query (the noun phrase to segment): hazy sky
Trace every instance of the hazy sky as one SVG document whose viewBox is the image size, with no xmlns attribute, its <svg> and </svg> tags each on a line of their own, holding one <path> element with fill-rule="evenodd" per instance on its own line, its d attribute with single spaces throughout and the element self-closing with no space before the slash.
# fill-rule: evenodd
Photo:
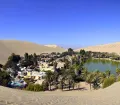
<svg viewBox="0 0 120 105">
<path fill-rule="evenodd" d="M 24 40 L 34 42 L 41 44 L 56 44 L 61 45 L 66 47 L 67 46 L 77 47 L 95 45 L 109 43 L 116 42 L 120 41 L 120 0 L 0 0 L 0 39 L 11 39 Z"/>
</svg>

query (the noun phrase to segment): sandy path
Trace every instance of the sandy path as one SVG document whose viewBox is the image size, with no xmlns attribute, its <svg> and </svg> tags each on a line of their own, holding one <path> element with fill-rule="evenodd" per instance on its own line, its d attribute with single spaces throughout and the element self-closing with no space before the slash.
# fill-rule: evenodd
<svg viewBox="0 0 120 105">
<path fill-rule="evenodd" d="M 93 91 L 77 91 L 63 92 L 59 91 L 53 92 L 31 92 L 18 90 L 10 89 L 2 87 L 0 87 L 0 105 L 120 105 L 120 90 L 119 92 L 120 87 L 120 83 L 117 83 L 112 86 L 108 88 L 103 90 Z"/>
</svg>

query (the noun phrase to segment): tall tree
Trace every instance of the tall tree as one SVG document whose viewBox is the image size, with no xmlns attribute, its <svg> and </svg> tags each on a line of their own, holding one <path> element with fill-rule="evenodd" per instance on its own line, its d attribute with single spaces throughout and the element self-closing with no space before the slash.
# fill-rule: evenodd
<svg viewBox="0 0 120 105">
<path fill-rule="evenodd" d="M 21 58 L 20 57 L 19 55 L 14 55 L 16 54 L 12 53 L 11 56 L 9 56 L 8 60 L 4 66 L 3 67 L 4 70 L 8 69 L 6 68 L 11 68 L 12 69 L 11 74 L 14 78 L 16 76 L 18 71 L 20 70 L 18 66 L 17 65 L 17 64 Z"/>
<path fill-rule="evenodd" d="M 117 76 L 120 76 L 120 68 L 117 68 L 116 71 Z"/>
<path fill-rule="evenodd" d="M 103 83 L 106 78 L 106 73 L 105 72 L 101 72 L 100 75 L 100 83 L 103 84 Z"/>
<path fill-rule="evenodd" d="M 49 85 L 49 90 L 51 90 L 51 85 L 54 80 L 54 73 L 50 71 L 47 71 L 46 74 L 45 79 L 46 81 Z"/>
<path fill-rule="evenodd" d="M 29 59 L 29 54 L 27 53 L 24 54 L 25 61 L 28 61 Z"/>
<path fill-rule="evenodd" d="M 81 68 L 80 64 L 74 64 L 73 67 L 74 71 L 76 75 L 77 76 L 81 74 Z"/>
<path fill-rule="evenodd" d="M 53 63 L 54 71 L 58 70 L 57 69 L 57 64 L 58 66 L 57 62 L 55 62 Z"/>
<path fill-rule="evenodd" d="M 37 56 L 35 52 L 33 55 L 33 61 L 35 66 L 37 66 L 38 65 L 37 60 Z"/>
<path fill-rule="evenodd" d="M 70 67 L 70 61 L 69 63 L 68 59 L 64 59 L 65 64 L 64 67 L 65 69 L 69 69 Z"/>
<path fill-rule="evenodd" d="M 87 69 L 85 68 L 82 72 L 82 77 L 85 81 L 89 73 Z"/>
<path fill-rule="evenodd" d="M 82 49 L 81 48 L 80 53 L 81 56 L 85 56 L 86 53 L 84 49 Z"/>
<path fill-rule="evenodd" d="M 64 69 L 62 70 L 61 71 L 61 72 L 58 78 L 59 79 L 62 90 L 64 89 L 64 85 L 68 85 L 68 86 L 69 91 L 72 85 L 74 90 L 74 83 L 75 75 L 74 70 L 70 69 L 66 69 L 68 70 Z"/>
<path fill-rule="evenodd" d="M 2 66 L 4 65 L 0 64 L 0 68 L 4 67 Z"/>
<path fill-rule="evenodd" d="M 68 54 L 72 56 L 74 53 L 73 49 L 71 48 L 68 49 Z"/>
<path fill-rule="evenodd" d="M 93 73 L 93 88 L 96 89 L 100 88 L 101 80 L 101 75 L 99 70 L 98 70 L 94 72 Z"/>
<path fill-rule="evenodd" d="M 18 63 L 19 62 L 21 58 L 20 55 L 17 55 L 13 53 L 12 52 L 11 56 L 8 57 L 8 61 L 13 61 L 11 62 Z"/>
<path fill-rule="evenodd" d="M 4 86 L 8 86 L 8 84 L 11 80 L 11 78 L 9 74 L 5 71 L 0 71 L 0 85 Z"/>
<path fill-rule="evenodd" d="M 109 78 L 111 74 L 111 71 L 110 70 L 106 70 L 105 73 L 107 78 Z"/>
<path fill-rule="evenodd" d="M 89 74 L 86 79 L 86 83 L 87 81 L 90 85 L 90 91 L 92 86 L 93 81 L 93 77 L 94 79 L 93 74 L 94 73 L 89 73 Z"/>
</svg>

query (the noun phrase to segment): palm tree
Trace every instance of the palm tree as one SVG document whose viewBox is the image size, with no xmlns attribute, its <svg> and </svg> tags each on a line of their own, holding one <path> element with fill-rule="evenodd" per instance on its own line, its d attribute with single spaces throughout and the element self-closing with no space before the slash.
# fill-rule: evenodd
<svg viewBox="0 0 120 105">
<path fill-rule="evenodd" d="M 100 73 L 97 69 L 97 71 L 89 73 L 86 78 L 86 83 L 87 81 L 90 85 L 90 91 L 92 86 L 92 84 L 94 89 L 98 89 L 99 88 L 101 83 Z"/>
<path fill-rule="evenodd" d="M 65 84 L 69 84 L 68 85 L 69 91 L 70 89 L 73 84 L 73 89 L 74 87 L 74 77 L 75 75 L 73 70 L 72 69 L 68 69 L 63 71 L 62 72 L 59 77 L 58 82 L 59 80 L 62 90 L 63 90 Z"/>
<path fill-rule="evenodd" d="M 81 56 L 85 56 L 86 53 L 84 49 L 82 49 L 81 48 L 80 53 Z"/>
<path fill-rule="evenodd" d="M 70 64 L 69 60 L 67 59 L 64 60 L 65 64 L 65 69 L 69 69 L 71 65 Z"/>
<path fill-rule="evenodd" d="M 109 70 L 105 71 L 107 79 L 108 78 L 109 78 L 111 74 L 111 72 L 112 71 Z"/>
<path fill-rule="evenodd" d="M 82 77 L 85 81 L 89 73 L 87 69 L 85 68 L 82 72 Z"/>
<path fill-rule="evenodd" d="M 116 71 L 117 76 L 119 76 L 120 74 L 120 68 L 117 68 Z"/>
<path fill-rule="evenodd" d="M 106 77 L 106 73 L 104 72 L 100 72 L 100 82 L 102 85 Z"/>
<path fill-rule="evenodd" d="M 62 75 L 61 74 L 58 78 L 58 80 L 60 84 L 60 89 L 64 90 L 63 89 L 64 87 L 63 88 L 64 80 L 64 76 Z"/>
<path fill-rule="evenodd" d="M 47 83 L 48 81 L 49 86 L 49 90 L 51 90 L 51 83 L 53 82 L 54 78 L 54 73 L 50 71 L 47 71 L 46 74 L 45 79 Z"/>
<path fill-rule="evenodd" d="M 69 91 L 73 82 L 73 78 L 71 74 L 70 74 L 66 76 L 66 81 L 68 81 Z"/>
<path fill-rule="evenodd" d="M 56 71 L 57 66 L 57 62 L 55 62 L 53 63 L 54 71 Z"/>
<path fill-rule="evenodd" d="M 74 53 L 73 49 L 71 48 L 68 49 L 68 54 L 72 56 Z"/>
<path fill-rule="evenodd" d="M 100 75 L 101 77 L 100 72 L 98 69 L 97 71 L 93 72 L 93 82 L 92 80 L 93 84 L 93 88 L 96 89 L 98 89 L 100 87 L 101 81 Z"/>
<path fill-rule="evenodd" d="M 0 64 L 0 69 L 4 67 L 2 66 L 4 65 Z"/>
<path fill-rule="evenodd" d="M 77 76 L 80 74 L 81 68 L 80 64 L 74 64 L 73 67 L 76 77 Z"/>
<path fill-rule="evenodd" d="M 91 88 L 93 81 L 94 76 L 93 78 L 93 72 L 92 72 L 88 74 L 86 80 L 86 82 L 90 84 L 90 91 L 91 89 Z"/>
</svg>

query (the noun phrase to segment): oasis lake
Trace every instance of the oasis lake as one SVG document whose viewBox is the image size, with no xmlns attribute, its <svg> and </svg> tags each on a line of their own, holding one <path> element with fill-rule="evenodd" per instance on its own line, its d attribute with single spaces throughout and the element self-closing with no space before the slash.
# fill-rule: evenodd
<svg viewBox="0 0 120 105">
<path fill-rule="evenodd" d="M 87 70 L 89 71 L 93 71 L 98 70 L 102 72 L 106 72 L 104 71 L 109 70 L 111 71 L 111 74 L 116 74 L 116 68 L 120 68 L 120 62 L 110 60 L 100 59 L 91 59 L 87 61 L 85 65 L 85 68 L 89 69 Z"/>
</svg>

